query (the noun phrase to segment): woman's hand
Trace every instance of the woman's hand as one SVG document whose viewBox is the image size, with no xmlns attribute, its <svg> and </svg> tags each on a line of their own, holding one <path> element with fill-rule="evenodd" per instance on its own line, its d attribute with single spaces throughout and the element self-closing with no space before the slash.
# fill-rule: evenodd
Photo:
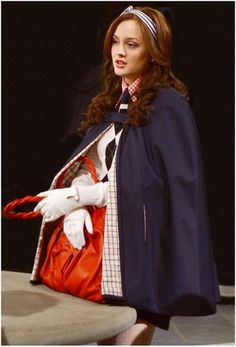
<svg viewBox="0 0 236 347">
<path fill-rule="evenodd" d="M 39 202 L 36 206 L 34 210 L 36 212 L 40 212 L 44 217 L 44 222 L 50 222 L 55 220 L 64 215 L 68 214 L 74 208 L 78 207 L 77 194 L 75 187 L 70 187 L 72 188 L 55 189 L 43 192 L 37 195 L 45 198 Z"/>
<path fill-rule="evenodd" d="M 91 235 L 93 232 L 93 228 L 91 218 L 89 213 L 86 208 L 79 208 L 75 210 L 66 215 L 64 221 L 64 233 L 66 234 L 67 238 L 74 248 L 80 249 L 85 245 L 84 228 L 85 226 L 87 230 Z"/>
</svg>

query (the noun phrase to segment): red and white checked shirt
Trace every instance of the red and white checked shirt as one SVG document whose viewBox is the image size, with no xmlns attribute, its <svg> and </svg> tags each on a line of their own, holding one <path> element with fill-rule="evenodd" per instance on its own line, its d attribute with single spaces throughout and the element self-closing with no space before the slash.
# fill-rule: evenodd
<svg viewBox="0 0 236 347">
<path fill-rule="evenodd" d="M 122 93 L 120 97 L 117 102 L 115 107 L 117 107 L 121 99 L 123 93 L 126 88 L 128 87 L 128 90 L 131 97 L 131 101 L 134 102 L 138 99 L 137 98 L 135 94 L 139 86 L 142 79 L 142 77 L 138 77 L 136 80 L 129 85 L 125 82 L 124 78 L 123 77 L 121 85 L 122 87 Z"/>
</svg>

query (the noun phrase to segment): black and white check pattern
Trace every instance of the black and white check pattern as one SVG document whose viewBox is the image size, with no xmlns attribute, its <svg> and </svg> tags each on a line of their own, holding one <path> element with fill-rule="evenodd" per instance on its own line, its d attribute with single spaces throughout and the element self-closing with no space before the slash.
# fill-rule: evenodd
<svg viewBox="0 0 236 347">
<path fill-rule="evenodd" d="M 102 295 L 111 295 L 122 296 L 122 283 L 121 279 L 120 258 L 120 245 L 118 224 L 117 205 L 117 196 L 116 173 L 116 160 L 117 146 L 112 163 L 111 167 L 108 173 L 109 186 L 108 191 L 107 204 L 105 224 L 104 235 L 104 246 L 103 250 L 102 271 Z M 121 135 L 122 129 L 119 134 Z M 118 140 L 119 141 L 120 135 Z"/>
</svg>

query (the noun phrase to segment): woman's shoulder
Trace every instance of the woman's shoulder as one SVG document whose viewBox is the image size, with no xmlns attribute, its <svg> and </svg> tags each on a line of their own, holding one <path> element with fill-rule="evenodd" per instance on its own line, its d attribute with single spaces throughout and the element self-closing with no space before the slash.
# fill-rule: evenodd
<svg viewBox="0 0 236 347">
<path fill-rule="evenodd" d="M 192 110 L 187 99 L 179 92 L 174 88 L 170 86 L 162 86 L 158 91 L 156 97 L 153 102 L 150 114 L 150 120 L 148 125 L 152 126 L 157 123 L 158 127 L 162 121 L 164 125 L 169 122 L 173 123 L 174 121 L 176 125 L 177 122 L 185 123 L 192 122 L 194 117 Z"/>
<path fill-rule="evenodd" d="M 151 109 L 149 121 L 144 129 L 152 141 L 159 144 L 163 140 L 168 141 L 168 139 L 177 137 L 181 135 L 183 139 L 187 136 L 195 136 L 197 128 L 195 118 L 191 108 L 188 102 L 185 97 L 174 88 L 169 86 L 167 86 L 159 89 L 159 90 L 153 104 Z"/>
<path fill-rule="evenodd" d="M 189 104 L 187 100 L 183 94 L 182 94 L 173 87 L 169 86 L 161 86 L 158 91 L 155 98 L 153 104 L 154 107 L 157 106 L 180 107 L 189 106 Z"/>
</svg>

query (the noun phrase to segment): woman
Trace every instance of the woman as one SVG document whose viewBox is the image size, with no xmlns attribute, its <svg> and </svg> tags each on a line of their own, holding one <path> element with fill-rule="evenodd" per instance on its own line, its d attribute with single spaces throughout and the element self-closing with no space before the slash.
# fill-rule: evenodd
<svg viewBox="0 0 236 347">
<path fill-rule="evenodd" d="M 82 129 L 87 131 L 86 136 L 69 160 L 55 178 L 49 191 L 39 194 L 46 197 L 36 207 L 44 216 L 40 239 L 32 276 L 33 282 L 39 279 L 39 266 L 43 252 L 42 246 L 48 223 L 64 216 L 64 231 L 68 239 L 76 249 L 84 246 L 83 225 L 92 233 L 92 224 L 86 205 L 106 206 L 106 215 L 102 271 L 102 289 L 103 299 L 109 303 L 125 304 L 136 308 L 138 316 L 136 324 L 125 333 L 101 344 L 150 344 L 155 326 L 168 330 L 171 316 L 178 315 L 191 316 L 208 315 L 216 312 L 216 303 L 220 301 L 216 270 L 210 238 L 207 212 L 203 169 L 198 135 L 194 117 L 187 101 L 188 95 L 186 86 L 174 76 L 171 70 L 171 30 L 163 15 L 159 11 L 146 7 L 136 9 L 131 6 L 112 22 L 105 39 L 105 51 L 104 86 L 102 92 L 91 101 L 86 113 L 86 118 L 82 125 Z M 85 153 L 92 159 L 101 183 L 94 184 L 84 165 L 79 168 L 76 159 Z M 58 179 L 62 174 L 66 176 L 64 188 L 56 189 Z"/>
</svg>

